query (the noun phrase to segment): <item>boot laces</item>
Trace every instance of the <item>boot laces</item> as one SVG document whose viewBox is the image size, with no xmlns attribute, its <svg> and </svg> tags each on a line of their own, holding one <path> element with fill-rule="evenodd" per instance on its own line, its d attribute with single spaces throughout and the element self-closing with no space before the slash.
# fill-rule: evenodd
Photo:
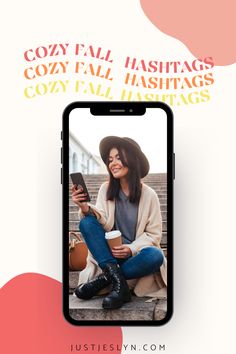
<svg viewBox="0 0 236 354">
<path fill-rule="evenodd" d="M 114 279 L 112 283 L 112 290 L 117 291 L 115 292 L 120 292 L 121 287 L 121 283 L 119 278 L 117 274 L 113 274 L 113 277 Z"/>
<path fill-rule="evenodd" d="M 92 280 L 90 284 L 94 286 L 95 289 L 100 290 L 101 286 L 101 282 L 104 282 L 104 280 L 107 281 L 107 278 L 102 275 L 99 276 L 93 280 Z"/>
</svg>

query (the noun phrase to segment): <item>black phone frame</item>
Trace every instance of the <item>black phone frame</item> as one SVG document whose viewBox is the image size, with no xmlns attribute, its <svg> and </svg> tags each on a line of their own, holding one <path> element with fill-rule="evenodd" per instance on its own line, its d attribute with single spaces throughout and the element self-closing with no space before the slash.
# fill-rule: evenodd
<svg viewBox="0 0 236 354">
<path fill-rule="evenodd" d="M 170 107 L 166 104 L 162 102 L 141 102 L 111 101 L 82 101 L 80 102 L 73 102 L 66 107 L 63 113 L 62 120 L 62 127 L 61 138 L 62 142 L 61 159 L 62 166 L 61 171 L 62 193 L 62 207 L 63 205 L 62 225 L 63 235 L 62 240 L 63 260 L 62 264 L 63 286 L 63 313 L 65 318 L 70 324 L 80 326 L 160 326 L 166 324 L 171 318 L 173 314 L 173 248 L 173 206 L 174 202 L 173 198 L 175 173 L 174 135 L 173 125 L 174 123 L 173 113 Z M 141 115 L 145 114 L 146 108 L 155 108 L 165 110 L 167 117 L 167 231 L 168 235 L 167 240 L 168 267 L 167 278 L 168 283 L 167 290 L 167 312 L 165 318 L 159 321 L 157 320 L 132 320 L 128 321 L 116 320 L 101 321 L 95 320 L 87 320 L 77 321 L 70 316 L 69 309 L 69 273 L 68 250 L 69 211 L 69 192 L 68 188 L 69 172 L 69 117 L 72 110 L 79 108 L 89 108 L 92 115 Z"/>
</svg>

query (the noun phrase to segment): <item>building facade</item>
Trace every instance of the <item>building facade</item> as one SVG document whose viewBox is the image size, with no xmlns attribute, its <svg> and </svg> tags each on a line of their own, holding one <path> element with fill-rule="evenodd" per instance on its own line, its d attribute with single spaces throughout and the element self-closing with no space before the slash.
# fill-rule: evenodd
<svg viewBox="0 0 236 354">
<path fill-rule="evenodd" d="M 104 164 L 99 158 L 95 156 L 82 145 L 74 135 L 70 132 L 69 135 L 69 172 L 71 173 L 80 172 L 84 174 L 92 174 L 105 173 Z"/>
</svg>

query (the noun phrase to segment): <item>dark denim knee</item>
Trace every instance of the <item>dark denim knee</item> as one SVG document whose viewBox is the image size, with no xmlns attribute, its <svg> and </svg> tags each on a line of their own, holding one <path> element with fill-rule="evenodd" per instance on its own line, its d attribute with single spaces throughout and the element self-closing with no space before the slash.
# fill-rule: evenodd
<svg viewBox="0 0 236 354">
<path fill-rule="evenodd" d="M 159 249 L 153 246 L 152 246 L 145 248 L 141 250 L 142 254 L 145 255 L 145 259 L 152 263 L 154 268 L 157 269 L 159 269 L 162 264 L 164 260 L 164 256 L 162 251 Z"/>
<path fill-rule="evenodd" d="M 93 226 L 99 223 L 98 222 L 95 216 L 89 215 L 81 219 L 80 223 L 79 224 L 79 228 L 82 234 L 89 230 L 91 227 L 95 227 Z"/>
</svg>

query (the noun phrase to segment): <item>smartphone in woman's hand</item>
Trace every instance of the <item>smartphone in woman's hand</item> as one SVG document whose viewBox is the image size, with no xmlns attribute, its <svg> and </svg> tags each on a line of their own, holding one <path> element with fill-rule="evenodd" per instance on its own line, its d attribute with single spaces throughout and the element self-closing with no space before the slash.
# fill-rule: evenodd
<svg viewBox="0 0 236 354">
<path fill-rule="evenodd" d="M 84 202 L 90 202 L 91 200 L 91 199 L 88 192 L 87 187 L 83 178 L 82 174 L 80 173 L 73 173 L 71 174 L 70 175 L 71 179 L 73 184 L 77 186 L 78 190 L 79 188 L 83 188 L 82 189 L 81 193 L 85 193 L 87 196 L 85 200 L 84 198 Z"/>
</svg>

